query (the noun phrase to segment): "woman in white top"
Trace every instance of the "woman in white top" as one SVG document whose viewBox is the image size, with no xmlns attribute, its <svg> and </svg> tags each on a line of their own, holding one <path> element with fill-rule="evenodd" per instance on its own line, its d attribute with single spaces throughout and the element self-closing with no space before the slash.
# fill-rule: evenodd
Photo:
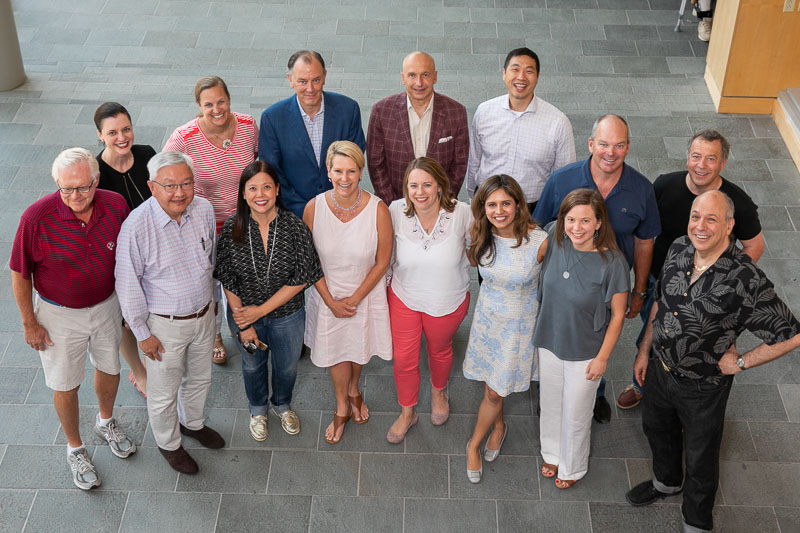
<svg viewBox="0 0 800 533">
<path fill-rule="evenodd" d="M 446 389 L 453 362 L 452 338 L 469 309 L 469 263 L 467 253 L 472 216 L 469 205 L 457 201 L 450 190 L 448 177 L 439 163 L 429 157 L 420 157 L 411 162 L 405 172 L 403 184 L 403 199 L 394 201 L 389 208 L 394 229 L 394 246 L 391 284 L 388 295 L 394 357 L 393 370 L 401 413 L 387 433 L 387 441 L 394 443 L 402 442 L 406 433 L 418 420 L 416 409 L 420 384 L 419 364 L 421 340 L 424 331 L 431 378 L 431 422 L 435 425 L 445 424 L 449 416 L 449 404 Z"/>
</svg>

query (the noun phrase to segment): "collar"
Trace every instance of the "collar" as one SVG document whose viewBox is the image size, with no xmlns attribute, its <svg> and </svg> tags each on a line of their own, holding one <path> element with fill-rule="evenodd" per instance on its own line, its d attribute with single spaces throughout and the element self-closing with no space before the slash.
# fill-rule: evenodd
<svg viewBox="0 0 800 533">
<path fill-rule="evenodd" d="M 313 121 L 308 114 L 304 110 L 302 106 L 300 105 L 299 96 L 296 95 L 296 100 L 300 113 L 303 118 L 313 122 L 317 120 L 316 119 L 324 114 L 325 106 L 325 95 L 323 90 L 322 100 L 321 98 L 320 108 L 315 115 Z"/>
<path fill-rule="evenodd" d="M 57 212 L 60 219 L 67 221 L 78 221 L 78 219 L 69 207 L 65 204 L 59 190 L 52 194 L 54 194 L 56 202 Z M 103 214 L 103 210 L 100 202 L 98 202 L 97 188 L 95 188 L 95 195 L 92 204 L 93 207 L 91 216 L 89 222 L 91 224 L 95 223 Z"/>
<path fill-rule="evenodd" d="M 629 166 L 623 162 L 622 172 L 618 181 L 612 189 L 612 190 L 630 190 Z M 584 185 L 588 185 L 597 190 L 597 187 L 591 174 L 591 169 L 590 167 L 592 154 L 591 153 L 581 166 L 582 170 L 582 176 L 584 180 Z"/>
<path fill-rule="evenodd" d="M 150 202 L 150 207 L 153 219 L 157 227 L 162 228 L 166 227 L 171 222 L 175 222 L 162 208 L 155 197 L 151 196 L 146 202 Z M 187 207 L 180 218 L 184 219 L 191 219 L 191 213 L 196 200 L 194 198 Z"/>
<path fill-rule="evenodd" d="M 535 113 L 538 108 L 538 98 L 534 93 L 533 97 L 531 101 L 524 111 L 520 112 L 523 114 L 529 112 Z M 508 95 L 507 93 L 503 99 L 502 97 L 501 107 L 508 110 L 517 113 L 521 113 L 511 109 Z"/>
<path fill-rule="evenodd" d="M 431 112 L 433 105 L 435 94 L 436 93 L 432 94 L 432 95 L 428 105 L 423 113 L 423 116 Z M 410 98 L 406 92 L 406 109 L 409 110 L 413 108 L 411 101 L 410 103 Z M 418 118 L 422 118 L 421 116 Z"/>
</svg>

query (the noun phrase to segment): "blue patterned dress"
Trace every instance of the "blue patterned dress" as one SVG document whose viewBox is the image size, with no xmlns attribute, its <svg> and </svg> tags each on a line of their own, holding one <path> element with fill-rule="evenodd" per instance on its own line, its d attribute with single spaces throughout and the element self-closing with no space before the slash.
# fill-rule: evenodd
<svg viewBox="0 0 800 533">
<path fill-rule="evenodd" d="M 496 257 L 491 265 L 478 267 L 483 280 L 474 314 L 462 372 L 466 378 L 484 382 L 499 395 L 504 397 L 513 392 L 522 392 L 528 390 L 532 379 L 538 379 L 538 354 L 532 342 L 538 311 L 538 287 L 541 264 L 537 260 L 538 249 L 548 235 L 537 226 L 529 235 L 531 239 L 515 249 L 516 239 L 494 236 L 496 247 Z"/>
</svg>

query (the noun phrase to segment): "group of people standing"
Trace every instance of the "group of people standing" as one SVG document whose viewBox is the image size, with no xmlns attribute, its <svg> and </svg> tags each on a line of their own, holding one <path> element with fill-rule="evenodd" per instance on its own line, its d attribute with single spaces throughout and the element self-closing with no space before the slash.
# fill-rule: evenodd
<svg viewBox="0 0 800 533">
<path fill-rule="evenodd" d="M 184 474 L 195 474 L 200 467 L 182 446 L 182 434 L 211 449 L 225 446 L 224 438 L 204 423 L 212 363 L 223 364 L 229 359 L 220 334 L 224 315 L 240 355 L 253 439 L 267 440 L 270 411 L 290 436 L 302 431 L 291 401 L 304 343 L 315 365 L 329 369 L 336 403 L 323 440 L 334 446 L 342 440 L 347 422 L 366 424 L 371 414 L 358 384 L 363 367 L 373 356 L 392 361 L 400 414 L 387 430 L 387 441 L 398 444 L 419 420 L 420 354 L 424 335 L 431 386 L 431 424 L 444 425 L 450 412 L 447 384 L 453 368 L 453 338 L 470 307 L 470 267 L 477 267 L 480 283 L 462 374 L 485 385 L 474 429 L 466 444 L 466 474 L 471 483 L 481 482 L 484 461 L 496 461 L 509 430 L 503 415 L 504 398 L 538 384 L 542 474 L 566 490 L 588 472 L 591 423 L 610 420 L 603 377 L 626 318 L 643 317 L 632 385 L 616 399 L 620 409 L 644 403 L 643 426 L 654 453 L 654 478 L 628 491 L 628 502 L 640 506 L 685 489 L 684 528 L 688 531 L 710 530 L 724 412 L 733 374 L 776 358 L 800 345 L 800 326 L 755 263 L 764 249 L 756 207 L 743 191 L 720 176 L 730 149 L 722 134 L 703 130 L 689 142 L 687 170 L 659 177 L 654 185 L 624 161 L 630 146 L 628 124 L 616 114 L 598 117 L 588 141 L 589 159 L 576 162 L 572 128 L 566 115 L 534 94 L 540 71 L 539 57 L 527 47 L 510 51 L 501 71 L 508 93 L 479 105 L 469 129 L 464 105 L 434 91 L 437 75 L 432 57 L 417 51 L 404 58 L 401 77 L 405 90 L 373 105 L 366 139 L 357 102 L 323 90 L 326 73 L 323 57 L 306 49 L 290 56 L 287 77 L 296 94 L 264 110 L 261 120 L 231 111 L 230 91 L 219 76 L 203 76 L 194 87 L 199 115 L 174 131 L 161 152 L 134 142 L 131 116 L 122 105 L 108 101 L 96 110 L 95 124 L 104 148 L 96 157 L 80 147 L 63 151 L 51 170 L 59 190 L 35 202 L 22 216 L 9 264 L 27 343 L 38 351 L 68 443 L 68 461 L 76 485 L 86 490 L 101 483 L 78 431 L 78 395 L 88 348 L 99 406 L 95 429 L 118 457 L 128 457 L 137 447 L 112 417 L 122 355 L 130 367 L 129 379 L 145 398 L 156 445 L 171 467 Z M 740 356 L 735 350 L 735 339 L 748 328 L 766 343 Z M 367 167 L 375 194 L 360 186 Z M 470 204 L 456 200 L 463 181 Z"/>
</svg>

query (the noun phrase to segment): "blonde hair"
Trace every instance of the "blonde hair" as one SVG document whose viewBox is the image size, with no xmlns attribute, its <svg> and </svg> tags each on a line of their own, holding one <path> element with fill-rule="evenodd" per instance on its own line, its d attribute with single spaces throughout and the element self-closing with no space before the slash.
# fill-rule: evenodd
<svg viewBox="0 0 800 533">
<path fill-rule="evenodd" d="M 365 165 L 365 158 L 363 152 L 358 145 L 350 141 L 335 141 L 328 147 L 326 158 L 326 167 L 331 168 L 334 156 L 342 156 L 350 158 L 357 166 L 359 170 L 363 170 Z"/>
</svg>

